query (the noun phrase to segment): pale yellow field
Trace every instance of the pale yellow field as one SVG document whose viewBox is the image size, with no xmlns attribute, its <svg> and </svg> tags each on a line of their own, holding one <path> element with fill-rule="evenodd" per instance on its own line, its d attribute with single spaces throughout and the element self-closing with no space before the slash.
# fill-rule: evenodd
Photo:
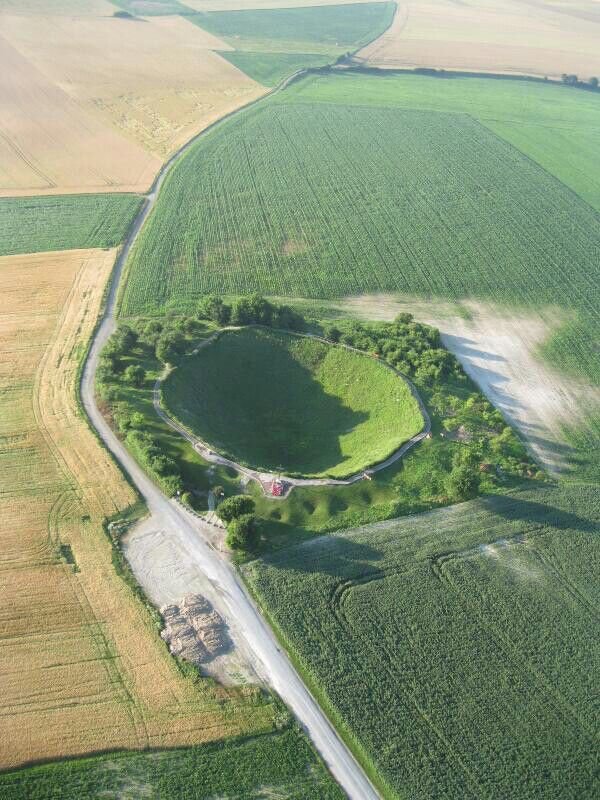
<svg viewBox="0 0 600 800">
<path fill-rule="evenodd" d="M 103 4 L 98 11 L 75 16 L 67 14 L 14 13 L 0 9 L 0 103 L 4 111 L 0 118 L 0 196 L 49 193 L 147 190 L 162 161 L 188 139 L 216 119 L 267 91 L 214 51 L 231 48 L 181 17 L 155 17 L 142 20 L 122 20 L 102 12 Z"/>
<path fill-rule="evenodd" d="M 102 520 L 131 504 L 136 498 L 77 412 L 75 386 L 78 361 L 98 314 L 103 289 L 114 260 L 115 251 L 70 251 L 0 258 L 0 662 L 1 725 L 0 769 L 36 760 L 109 749 L 198 743 L 231 734 L 270 728 L 270 710 L 249 705 L 240 692 L 193 685 L 181 677 L 152 625 L 147 611 L 111 567 L 111 546 L 101 527 Z M 60 545 L 70 545 L 77 569 L 59 559 Z"/>
<path fill-rule="evenodd" d="M 584 79 L 600 74 L 600 3 L 578 3 L 505 0 L 468 0 L 458 3 L 453 0 L 407 0 L 400 4 L 392 26 L 383 36 L 363 49 L 358 55 L 372 66 L 390 67 L 426 67 L 559 77 L 564 73 L 573 73 Z"/>
</svg>

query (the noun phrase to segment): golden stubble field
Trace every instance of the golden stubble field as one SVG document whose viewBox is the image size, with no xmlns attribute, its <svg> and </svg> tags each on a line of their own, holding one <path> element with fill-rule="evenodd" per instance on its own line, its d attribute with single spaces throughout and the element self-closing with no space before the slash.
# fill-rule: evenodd
<svg viewBox="0 0 600 800">
<path fill-rule="evenodd" d="M 189 138 L 220 117 L 266 92 L 263 88 L 215 52 L 232 48 L 183 18 L 174 16 L 124 20 L 112 16 L 118 8 L 100 0 L 88 0 L 76 14 L 72 3 L 26 2 L 21 8 L 5 0 L 0 0 L 0 103 L 4 111 L 0 120 L 0 196 L 73 192 L 146 191 L 163 161 Z"/>
<path fill-rule="evenodd" d="M 564 73 L 575 74 L 586 80 L 594 75 L 600 77 L 600 3 L 581 1 L 547 2 L 543 0 L 452 0 L 407 0 L 399 4 L 392 26 L 377 40 L 360 51 L 359 57 L 370 65 L 390 68 L 427 67 L 502 73 L 528 74 L 558 78 Z"/>
<path fill-rule="evenodd" d="M 0 683 L 1 709 L 0 768 L 100 750 L 182 745 L 271 728 L 271 710 L 246 699 L 254 690 L 227 690 L 183 679 L 158 636 L 148 612 L 111 566 L 112 548 L 102 529 L 102 519 L 130 506 L 136 498 L 78 412 L 75 391 L 78 363 L 98 315 L 103 290 L 114 261 L 115 251 L 92 250 L 0 257 L 0 597 Z M 76 564 L 68 564 L 59 554 L 69 545 Z"/>
</svg>

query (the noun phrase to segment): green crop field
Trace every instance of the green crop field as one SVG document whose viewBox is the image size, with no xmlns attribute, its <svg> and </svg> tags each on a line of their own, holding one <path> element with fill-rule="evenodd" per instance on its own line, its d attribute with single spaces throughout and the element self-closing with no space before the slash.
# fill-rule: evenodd
<svg viewBox="0 0 600 800">
<path fill-rule="evenodd" d="M 600 521 L 600 498 L 595 487 L 550 487 L 484 499 L 400 521 L 394 521 L 311 541 L 246 566 L 243 572 L 315 690 L 356 749 L 386 782 L 386 797 L 428 800 L 433 797 L 462 800 L 522 798 L 529 800 L 589 800 L 597 794 L 597 751 L 598 707 L 594 701 L 600 654 L 596 632 L 599 608 L 597 532 Z"/>
<path fill-rule="evenodd" d="M 218 797 L 237 798 L 275 797 L 284 800 L 342 800 L 343 794 L 329 775 L 304 736 L 294 728 L 289 728 L 280 733 L 239 741 L 230 740 L 199 747 L 139 753 L 115 753 L 89 758 L 43 765 L 8 773 L 0 774 L 0 796 L 5 800 L 82 800 L 86 798 L 143 798 L 166 800 L 205 800 Z"/>
<path fill-rule="evenodd" d="M 225 58 L 263 86 L 273 87 L 285 78 L 301 69 L 309 67 L 320 67 L 329 62 L 329 57 L 325 54 L 266 52 L 255 52 L 238 50 L 220 52 L 220 55 Z"/>
<path fill-rule="evenodd" d="M 167 308 L 191 309 L 203 293 L 234 294 L 249 292 L 306 297 L 331 297 L 383 290 L 453 299 L 480 298 L 521 307 L 557 304 L 579 315 L 561 342 L 561 361 L 595 379 L 600 375 L 599 355 L 592 345 L 598 326 L 600 302 L 600 218 L 596 211 L 550 174 L 469 115 L 334 103 L 268 103 L 236 118 L 202 140 L 185 155 L 169 176 L 129 263 L 129 277 L 122 296 L 121 311 L 124 315 L 155 312 Z"/>
<path fill-rule="evenodd" d="M 111 248 L 121 243 L 141 203 L 141 197 L 131 194 L 98 194 L 94 195 L 70 195 L 0 199 L 0 255 L 88 248 Z"/>
<path fill-rule="evenodd" d="M 162 396 L 166 409 L 190 430 L 220 453 L 248 466 L 295 475 L 345 477 L 383 460 L 424 427 L 424 422 L 417 403 L 405 381 L 373 358 L 315 340 L 258 328 L 247 328 L 226 333 L 194 355 L 184 359 L 163 383 Z"/>
<path fill-rule="evenodd" d="M 325 103 L 425 110 L 445 113 L 467 113 L 538 163 L 600 212 L 600 170 L 597 164 L 597 154 L 600 147 L 600 104 L 598 95 L 546 82 L 464 77 L 432 77 L 417 75 L 373 75 L 349 72 L 332 76 L 310 77 L 292 86 L 282 97 L 286 102 Z"/>
<path fill-rule="evenodd" d="M 237 49 L 247 50 L 290 51 L 304 53 L 324 53 L 335 55 L 357 48 L 376 38 L 391 24 L 396 7 L 394 2 L 375 2 L 350 4 L 274 9 L 259 9 L 200 13 L 190 16 L 189 20 L 206 30 L 222 38 Z"/>
</svg>

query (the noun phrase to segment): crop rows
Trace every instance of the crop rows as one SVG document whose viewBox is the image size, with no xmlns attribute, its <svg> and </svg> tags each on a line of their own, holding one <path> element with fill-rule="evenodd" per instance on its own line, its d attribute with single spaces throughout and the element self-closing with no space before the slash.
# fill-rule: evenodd
<svg viewBox="0 0 600 800">
<path fill-rule="evenodd" d="M 129 280 L 122 301 L 123 315 L 155 311 L 165 306 L 192 307 L 200 295 L 208 292 L 236 294 L 257 291 L 269 294 L 322 298 L 385 290 L 449 298 L 475 297 L 524 306 L 554 303 L 579 312 L 582 329 L 581 342 L 588 373 L 597 366 L 585 340 L 598 320 L 599 295 L 600 221 L 596 212 L 538 166 L 467 115 L 393 109 L 349 107 L 324 104 L 270 105 L 237 118 L 198 144 L 177 166 L 165 187 L 131 261 Z"/>
<path fill-rule="evenodd" d="M 389 785 L 392 796 L 418 798 L 592 798 L 598 717 L 592 703 L 594 666 L 600 653 L 588 630 L 595 625 L 600 599 L 595 587 L 593 531 L 600 516 L 597 492 L 572 489 L 545 489 L 471 503 L 450 514 L 444 510 L 418 518 L 374 525 L 360 530 L 294 547 L 245 568 L 246 576 L 313 681 L 323 690 L 336 714 Z M 587 511 L 579 516 L 568 510 L 573 507 Z"/>
<path fill-rule="evenodd" d="M 119 245 L 125 237 L 127 230 L 141 203 L 141 197 L 131 194 L 91 194 L 0 199 L 0 255 L 5 255 L 74 249 L 109 248 Z"/>
</svg>

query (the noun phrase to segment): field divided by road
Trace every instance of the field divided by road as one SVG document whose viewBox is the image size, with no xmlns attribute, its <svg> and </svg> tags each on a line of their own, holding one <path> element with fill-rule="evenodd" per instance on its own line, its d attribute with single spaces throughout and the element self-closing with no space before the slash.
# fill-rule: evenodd
<svg viewBox="0 0 600 800">
<path fill-rule="evenodd" d="M 132 194 L 66 195 L 62 196 L 0 199 L 0 255 L 8 255 L 63 250 L 93 248 L 111 248 L 117 246 L 123 239 L 142 202 L 141 196 Z"/>
<path fill-rule="evenodd" d="M 594 488 L 547 488 L 484 499 L 400 521 L 379 524 L 308 542 L 246 566 L 244 573 L 302 667 L 342 727 L 387 783 L 390 797 L 504 800 L 508 797 L 582 800 L 594 796 L 598 717 L 592 698 L 600 651 L 591 632 L 597 625 L 600 598 L 595 578 L 598 554 L 595 542 L 600 516 L 599 497 Z"/>
</svg>

